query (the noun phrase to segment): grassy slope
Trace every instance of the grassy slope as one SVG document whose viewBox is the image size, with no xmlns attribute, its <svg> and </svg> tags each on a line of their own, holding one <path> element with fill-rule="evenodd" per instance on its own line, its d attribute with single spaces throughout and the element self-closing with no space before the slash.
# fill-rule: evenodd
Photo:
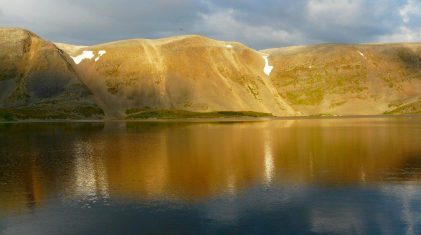
<svg viewBox="0 0 421 235">
<path fill-rule="evenodd" d="M 194 112 L 182 110 L 138 110 L 134 109 L 132 110 L 128 110 L 126 119 L 132 119 L 130 120 L 141 119 L 148 119 L 152 118 L 163 119 L 167 119 L 190 118 L 216 118 L 237 117 L 271 117 L 272 115 L 268 113 L 262 113 L 247 111 L 238 112 L 234 111 L 205 112 Z"/>
<path fill-rule="evenodd" d="M 332 115 L 373 114 L 382 114 L 392 107 L 421 96 L 421 44 L 413 44 L 347 45 L 320 45 L 272 49 L 264 52 L 271 54 L 270 59 L 274 69 L 270 77 L 279 93 L 297 110 L 301 111 L 305 115 L 328 114 Z"/>
<path fill-rule="evenodd" d="M 392 110 L 384 112 L 386 113 L 384 114 L 421 114 L 421 99 L 418 99 L 420 100 L 408 104 L 404 104 Z"/>
<path fill-rule="evenodd" d="M 80 106 L 74 107 L 76 106 L 61 107 L 59 108 L 55 107 L 51 107 L 51 105 L 36 105 L 36 106 L 13 108 L 6 108 L 0 109 L 0 120 L 5 121 L 12 121 L 29 119 L 40 120 L 64 120 L 68 119 L 70 120 L 97 119 L 101 119 L 104 115 L 103 111 L 94 105 Z"/>
</svg>

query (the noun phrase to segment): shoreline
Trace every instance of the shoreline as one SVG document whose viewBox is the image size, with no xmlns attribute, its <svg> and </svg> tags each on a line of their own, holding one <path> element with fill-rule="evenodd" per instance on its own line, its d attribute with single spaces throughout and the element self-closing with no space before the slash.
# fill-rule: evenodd
<svg viewBox="0 0 421 235">
<path fill-rule="evenodd" d="M 421 114 L 405 114 L 389 115 L 380 114 L 378 115 L 352 115 L 330 116 L 294 116 L 272 117 L 233 117 L 205 118 L 155 118 L 139 119 L 135 120 L 131 119 L 91 119 L 93 120 L 85 119 L 79 119 L 75 120 L 69 119 L 52 119 L 44 120 L 30 119 L 26 120 L 4 121 L 0 121 L 0 124 L 42 123 L 96 123 L 119 122 L 138 122 L 142 123 L 159 122 L 224 122 L 256 122 L 267 121 L 290 120 L 308 120 L 315 119 L 313 120 L 328 119 L 352 119 L 375 118 L 421 118 Z"/>
</svg>

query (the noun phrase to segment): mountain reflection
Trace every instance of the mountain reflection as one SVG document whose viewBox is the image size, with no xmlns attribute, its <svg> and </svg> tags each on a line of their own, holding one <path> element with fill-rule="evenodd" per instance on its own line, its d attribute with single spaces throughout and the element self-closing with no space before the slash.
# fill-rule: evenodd
<svg viewBox="0 0 421 235">
<path fill-rule="evenodd" d="M 89 124 L 85 123 L 63 124 L 20 124 L 0 126 L 0 208 L 4 211 L 26 211 L 50 198 L 77 199 L 86 203 L 117 198 L 128 198 L 136 200 L 158 199 L 200 201 L 225 193 L 234 196 L 251 187 L 261 185 L 265 187 L 282 186 L 296 186 L 334 187 L 348 185 L 380 184 L 389 181 L 406 181 L 419 182 L 421 173 L 420 147 L 421 133 L 417 120 L 407 120 L 402 124 L 396 119 L 373 119 L 333 120 L 299 120 L 235 123 L 121 123 L 117 122 Z M 318 221 L 328 216 L 317 210 L 312 212 L 319 220 L 313 221 L 315 231 L 324 231 L 325 220 Z"/>
</svg>

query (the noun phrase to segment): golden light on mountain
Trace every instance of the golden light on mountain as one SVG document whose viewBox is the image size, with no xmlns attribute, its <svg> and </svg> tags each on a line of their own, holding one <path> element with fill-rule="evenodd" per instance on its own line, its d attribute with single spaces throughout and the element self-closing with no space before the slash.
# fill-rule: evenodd
<svg viewBox="0 0 421 235">
<path fill-rule="evenodd" d="M 223 117 L 228 115 L 245 116 L 351 115 L 419 113 L 421 101 L 421 44 L 324 45 L 293 47 L 256 51 L 239 43 L 218 41 L 197 35 L 183 36 L 154 40 L 140 39 L 126 40 L 91 46 L 76 46 L 45 41 L 27 30 L 3 28 L 0 32 L 0 92 L 0 111 L 2 119 L 123 119 L 179 117 Z"/>
</svg>

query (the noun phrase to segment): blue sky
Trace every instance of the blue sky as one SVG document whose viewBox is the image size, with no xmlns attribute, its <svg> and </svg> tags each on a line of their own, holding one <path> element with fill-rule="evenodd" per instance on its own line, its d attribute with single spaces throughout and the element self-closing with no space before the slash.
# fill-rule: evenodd
<svg viewBox="0 0 421 235">
<path fill-rule="evenodd" d="M 257 49 L 305 44 L 324 43 L 400 42 L 421 42 L 421 0 L 259 0 L 151 0 L 147 1 L 121 0 L 117 1 L 109 0 L 0 0 L 0 27 L 21 27 L 29 29 L 49 40 L 77 44 L 92 44 L 128 38 L 157 38 L 185 34 L 199 34 L 221 40 L 238 41 Z"/>
</svg>

